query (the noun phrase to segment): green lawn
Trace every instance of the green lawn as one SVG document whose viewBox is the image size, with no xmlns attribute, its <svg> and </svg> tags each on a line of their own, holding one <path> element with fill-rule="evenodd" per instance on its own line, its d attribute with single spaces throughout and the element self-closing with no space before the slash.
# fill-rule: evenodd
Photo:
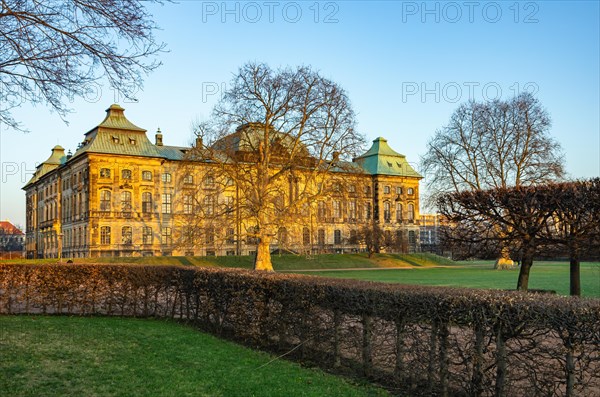
<svg viewBox="0 0 600 397">
<path fill-rule="evenodd" d="M 478 262 L 457 262 L 455 266 L 449 267 L 416 267 L 405 269 L 349 270 L 309 272 L 301 272 L 307 274 L 330 277 L 346 278 L 407 284 L 477 288 L 508 289 L 515 289 L 519 270 L 493 270 L 493 262 Z M 540 289 L 553 290 L 562 295 L 569 295 L 569 264 L 565 262 L 535 262 L 530 273 L 529 289 Z M 594 262 L 583 262 L 581 268 L 582 296 L 600 298 L 600 263 Z"/>
<path fill-rule="evenodd" d="M 272 255 L 275 271 L 302 273 L 321 276 L 349 278 L 398 283 L 479 288 L 516 289 L 518 269 L 501 271 L 493 270 L 493 261 L 469 261 L 455 262 L 445 258 L 425 253 L 415 254 L 377 254 L 370 258 L 365 254 L 339 254 L 317 255 L 308 257 L 303 255 Z M 221 257 L 164 257 L 132 258 L 94 258 L 76 259 L 74 263 L 135 263 L 153 265 L 213 266 L 225 267 L 252 268 L 253 258 L 246 256 L 223 256 Z M 529 288 L 553 290 L 562 295 L 569 295 L 569 262 L 553 262 L 539 261 L 534 263 L 530 276 Z M 584 262 L 581 270 L 582 296 L 600 298 L 600 262 Z M 44 263 L 57 262 L 53 260 L 12 260 L 9 262 Z M 372 270 L 351 270 L 353 269 L 374 269 Z"/>
<path fill-rule="evenodd" d="M 280 360 L 267 364 L 274 358 L 266 353 L 257 352 L 197 331 L 191 328 L 171 322 L 141 319 L 26 316 L 0 316 L 0 396 L 78 396 L 233 396 L 386 396 L 386 392 L 369 385 L 357 385 L 319 370 L 303 368 L 296 364 Z"/>
</svg>

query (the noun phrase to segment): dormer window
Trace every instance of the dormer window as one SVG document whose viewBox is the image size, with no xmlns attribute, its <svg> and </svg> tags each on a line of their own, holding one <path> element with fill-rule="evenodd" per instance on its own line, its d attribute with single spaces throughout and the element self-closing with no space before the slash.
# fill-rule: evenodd
<svg viewBox="0 0 600 397">
<path fill-rule="evenodd" d="M 118 144 L 120 141 L 118 136 L 114 136 L 113 134 L 112 139 L 113 143 Z"/>
<path fill-rule="evenodd" d="M 129 141 L 131 145 L 136 145 L 136 140 L 133 138 L 129 138 Z"/>
</svg>

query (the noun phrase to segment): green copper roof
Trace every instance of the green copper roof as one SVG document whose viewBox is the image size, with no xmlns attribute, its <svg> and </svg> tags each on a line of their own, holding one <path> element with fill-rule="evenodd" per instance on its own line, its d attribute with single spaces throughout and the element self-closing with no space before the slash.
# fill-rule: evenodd
<svg viewBox="0 0 600 397">
<path fill-rule="evenodd" d="M 116 104 L 112 104 L 106 111 L 107 114 L 104 120 L 97 126 L 86 133 L 85 138 L 73 156 L 76 157 L 84 153 L 92 153 L 115 154 L 149 157 L 162 157 L 159 147 L 153 144 L 148 138 L 146 134 L 146 130 L 139 127 L 129 121 L 124 114 L 124 108 Z"/>
<path fill-rule="evenodd" d="M 27 183 L 24 188 L 35 182 L 41 178 L 42 176 L 55 169 L 66 162 L 66 157 L 64 152 L 64 148 L 59 145 L 57 145 L 52 149 L 52 153 L 48 159 L 42 163 L 38 165 L 35 172 L 32 177 Z"/>
<path fill-rule="evenodd" d="M 413 177 L 422 178 L 422 176 L 411 167 L 408 163 L 405 156 L 394 151 L 388 144 L 386 139 L 379 137 L 373 141 L 371 148 L 364 154 L 354 159 L 367 173 L 374 175 L 387 175 Z"/>
<path fill-rule="evenodd" d="M 133 131 L 146 132 L 146 130 L 139 127 L 132 123 L 125 117 L 124 112 L 124 108 L 117 104 L 112 104 L 106 111 L 107 114 L 104 120 L 96 127 L 88 132 L 88 134 L 92 132 L 97 128 L 118 129 L 122 130 Z"/>
</svg>

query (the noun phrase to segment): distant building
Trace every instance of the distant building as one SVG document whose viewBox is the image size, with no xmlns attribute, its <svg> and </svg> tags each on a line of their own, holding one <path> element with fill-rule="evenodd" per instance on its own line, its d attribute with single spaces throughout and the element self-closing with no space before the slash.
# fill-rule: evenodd
<svg viewBox="0 0 600 397">
<path fill-rule="evenodd" d="M 57 144 L 48 159 L 39 165 L 31 180 L 23 187 L 26 193 L 26 250 L 28 258 L 124 256 L 193 255 L 246 255 L 255 253 L 256 243 L 250 232 L 252 225 L 241 223 L 238 203 L 245 199 L 242 192 L 220 176 L 213 163 L 185 159 L 190 148 L 163 145 L 163 134 L 157 130 L 154 144 L 149 140 L 145 130 L 130 122 L 119 105 L 111 105 L 101 123 L 87 132 L 73 155 Z M 422 177 L 408 163 L 405 157 L 391 149 L 384 138 L 376 138 L 368 151 L 354 160 L 355 167 L 361 170 L 356 185 L 350 184 L 343 194 L 334 191 L 330 196 L 321 198 L 306 210 L 304 221 L 299 226 L 283 225 L 272 244 L 273 251 L 283 248 L 299 252 L 353 252 L 364 248 L 356 238 L 358 229 L 370 224 L 378 224 L 388 235 L 400 236 L 409 242 L 411 251 L 418 249 L 419 223 L 419 182 Z M 220 215 L 221 223 L 206 222 L 200 234 L 191 230 L 190 220 L 203 214 Z M 290 180 L 289 193 L 295 190 Z M 224 187 L 217 191 L 216 185 Z"/>
<path fill-rule="evenodd" d="M 21 257 L 24 251 L 25 233 L 8 221 L 0 221 L 0 254 L 2 258 L 10 258 Z"/>
<path fill-rule="evenodd" d="M 442 246 L 441 235 L 441 229 L 449 225 L 447 221 L 441 214 L 420 214 L 420 247 L 421 251 L 435 253 L 439 255 L 444 255 L 444 247 Z"/>
</svg>

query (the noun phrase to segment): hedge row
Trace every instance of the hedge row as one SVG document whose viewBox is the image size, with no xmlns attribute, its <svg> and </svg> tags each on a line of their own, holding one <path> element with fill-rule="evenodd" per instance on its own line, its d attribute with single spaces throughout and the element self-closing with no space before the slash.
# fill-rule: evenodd
<svg viewBox="0 0 600 397">
<path fill-rule="evenodd" d="M 17 265 L 1 264 L 0 269 L 0 314 L 64 314 L 137 316 L 179 319 L 190 322 L 203 329 L 253 346 L 278 352 L 347 374 L 369 378 L 398 392 L 412 395 L 503 396 L 523 395 L 566 396 L 600 395 L 600 300 L 569 298 L 511 292 L 407 286 L 294 275 L 268 274 L 234 269 L 190 268 L 167 266 L 103 265 Z"/>
</svg>

